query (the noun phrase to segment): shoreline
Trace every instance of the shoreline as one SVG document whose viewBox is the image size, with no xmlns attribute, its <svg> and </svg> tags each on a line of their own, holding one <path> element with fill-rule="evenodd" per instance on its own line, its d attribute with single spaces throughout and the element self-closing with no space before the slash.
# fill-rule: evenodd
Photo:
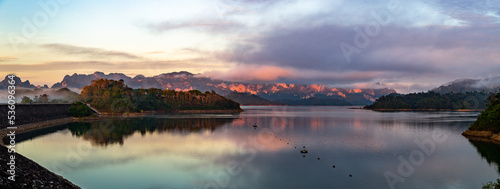
<svg viewBox="0 0 500 189">
<path fill-rule="evenodd" d="M 16 159 L 16 181 L 12 181 L 7 179 L 9 175 L 5 172 L 1 174 L 3 178 L 0 179 L 0 187 L 3 188 L 43 188 L 47 187 L 52 188 L 74 188 L 78 189 L 81 188 L 70 181 L 59 175 L 51 171 L 34 161 L 18 153 L 15 153 Z M 37 132 L 52 128 L 57 126 L 79 121 L 93 121 L 108 117 L 121 116 L 125 117 L 132 116 L 155 115 L 184 114 L 201 114 L 205 113 L 216 114 L 233 114 L 243 112 L 241 108 L 240 110 L 184 110 L 172 112 L 147 112 L 137 113 L 115 114 L 110 114 L 104 113 L 99 116 L 93 116 L 82 118 L 67 117 L 18 125 L 15 131 L 16 135 L 33 132 Z M 4 143 L 9 136 L 7 135 L 11 130 L 4 128 L 0 128 L 0 134 L 1 138 L 0 143 L 0 159 L 2 169 L 8 170 L 7 160 L 9 160 L 8 146 Z"/>
<path fill-rule="evenodd" d="M 468 130 L 464 132 L 463 131 L 462 135 L 467 138 L 471 140 L 477 140 L 482 141 L 495 143 L 500 145 L 500 134 L 496 134 L 490 131 L 478 131 Z"/>
<path fill-rule="evenodd" d="M 15 172 L 15 181 L 6 178 L 11 175 L 4 171 L 0 174 L 2 178 L 0 180 L 0 188 L 58 188 L 79 189 L 81 188 L 70 181 L 59 175 L 49 170 L 32 160 L 20 154 L 15 153 L 15 167 L 16 165 Z M 9 159 L 10 154 L 6 153 L 8 148 L 4 146 L 0 146 L 1 153 L 0 154 L 0 161 L 2 170 L 9 170 L 7 162 Z"/>
<path fill-rule="evenodd" d="M 9 170 L 7 162 L 10 158 L 9 156 L 14 155 L 15 157 L 15 168 L 16 174 L 15 181 L 12 181 L 6 178 L 11 175 L 4 171 L 1 174 L 0 184 L 1 188 L 61 188 L 80 189 L 80 187 L 61 176 L 51 171 L 34 161 L 16 152 L 13 154 L 8 153 L 8 147 L 4 144 L 4 140 L 11 129 L 4 128 L 0 130 L 2 138 L 0 148 L 0 159 L 2 170 Z M 50 120 L 26 124 L 18 125 L 15 131 L 18 134 L 40 130 L 76 121 L 77 119 L 70 117 Z"/>
<path fill-rule="evenodd" d="M 233 114 L 240 113 L 244 111 L 243 109 L 238 109 L 240 110 L 185 110 L 165 111 L 146 111 L 142 112 L 122 113 L 114 113 L 104 112 L 100 111 L 100 116 L 106 117 L 107 116 L 132 116 L 153 115 L 167 115 L 188 114 Z M 83 118 L 86 119 L 88 118 Z"/>
<path fill-rule="evenodd" d="M 27 132 L 34 131 L 41 129 L 49 128 L 55 126 L 73 122 L 78 120 L 77 118 L 69 117 L 65 117 L 67 118 L 63 118 L 45 121 L 38 122 L 20 125 L 18 125 L 16 131 L 15 129 L 16 135 L 19 134 Z M 0 128 L 0 136 L 3 136 L 1 141 L 0 142 L 1 146 L 5 146 L 4 141 L 3 139 L 6 137 L 10 130 L 6 128 L 2 128 L 1 130 Z"/>
<path fill-rule="evenodd" d="M 483 109 L 374 109 L 360 108 L 363 109 L 375 111 L 384 112 L 399 112 L 397 111 L 405 112 L 409 112 L 413 111 L 420 112 L 443 112 L 447 111 L 458 112 L 480 112 L 485 110 Z"/>
</svg>

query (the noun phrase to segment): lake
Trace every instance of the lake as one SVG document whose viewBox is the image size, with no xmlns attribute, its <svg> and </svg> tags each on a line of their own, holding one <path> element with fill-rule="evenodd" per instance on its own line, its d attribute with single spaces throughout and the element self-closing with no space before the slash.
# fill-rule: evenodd
<svg viewBox="0 0 500 189">
<path fill-rule="evenodd" d="M 469 140 L 461 135 L 476 118 L 479 112 L 379 112 L 341 107 L 246 106 L 240 115 L 196 115 L 174 116 L 149 116 L 130 118 L 111 118 L 85 123 L 70 123 L 36 136 L 31 136 L 16 145 L 16 150 L 22 154 L 83 188 L 249 188 L 267 188 L 271 189 L 292 188 L 480 188 L 482 184 L 499 178 L 500 147 L 496 145 Z M 307 149 L 307 153 L 300 152 Z"/>
</svg>

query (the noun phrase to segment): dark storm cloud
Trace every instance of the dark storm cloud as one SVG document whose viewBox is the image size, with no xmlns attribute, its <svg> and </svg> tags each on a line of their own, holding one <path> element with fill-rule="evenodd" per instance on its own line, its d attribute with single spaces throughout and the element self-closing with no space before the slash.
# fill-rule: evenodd
<svg viewBox="0 0 500 189">
<path fill-rule="evenodd" d="M 415 75 L 438 73 L 445 73 L 448 67 L 458 67 L 462 69 L 474 69 L 478 64 L 500 63 L 498 52 L 500 52 L 500 36 L 497 32 L 500 27 L 495 25 L 480 27 L 455 27 L 433 26 L 406 28 L 394 26 L 381 27 L 380 34 L 369 38 L 370 42 L 365 48 L 355 46 L 354 40 L 357 33 L 353 28 L 358 28 L 364 33 L 365 26 L 361 25 L 353 26 L 345 26 L 329 25 L 311 28 L 277 29 L 260 38 L 256 43 L 238 43 L 231 47 L 229 52 L 221 53 L 219 57 L 226 60 L 248 64 L 284 66 L 300 69 L 337 72 L 356 71 L 377 71 Z M 354 53 L 350 56 L 352 61 L 348 63 L 339 45 L 344 42 L 353 46 L 361 52 L 358 54 Z"/>
</svg>

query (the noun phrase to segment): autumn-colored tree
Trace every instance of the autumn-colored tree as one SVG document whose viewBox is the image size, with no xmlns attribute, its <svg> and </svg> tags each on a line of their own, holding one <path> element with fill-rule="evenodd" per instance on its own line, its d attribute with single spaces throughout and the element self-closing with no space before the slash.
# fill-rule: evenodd
<svg viewBox="0 0 500 189">
<path fill-rule="evenodd" d="M 80 100 L 90 104 L 93 107 L 102 111 L 107 112 L 119 113 L 128 112 L 157 111 L 184 110 L 201 110 L 224 109 L 229 109 L 240 110 L 239 104 L 233 101 L 216 94 L 212 90 L 212 93 L 208 92 L 204 93 L 196 90 L 192 90 L 186 92 L 170 90 L 163 90 L 154 88 L 146 89 L 132 89 L 126 86 L 122 80 L 118 81 L 105 79 L 100 79 L 98 80 L 94 80 L 91 85 L 84 87 L 80 96 Z"/>
</svg>

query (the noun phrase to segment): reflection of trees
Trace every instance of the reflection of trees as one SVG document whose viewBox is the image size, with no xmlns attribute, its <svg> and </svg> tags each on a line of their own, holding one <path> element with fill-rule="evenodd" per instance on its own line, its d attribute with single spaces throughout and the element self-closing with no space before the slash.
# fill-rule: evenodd
<svg viewBox="0 0 500 189">
<path fill-rule="evenodd" d="M 77 123 L 71 124 L 68 128 L 71 132 L 73 136 L 81 137 L 86 140 L 90 140 L 94 144 L 104 146 L 117 143 L 123 144 L 125 138 L 137 132 L 141 133 L 143 135 L 156 132 L 161 133 L 188 133 L 204 131 L 210 131 L 212 132 L 217 128 L 234 120 L 233 119 L 213 118 L 193 118 L 187 119 L 183 118 L 167 119 L 158 119 L 146 118 L 144 119 L 110 119 L 98 121 L 90 123 Z"/>
<path fill-rule="evenodd" d="M 498 166 L 498 171 L 500 174 L 500 145 L 490 142 L 483 141 L 477 140 L 473 140 L 469 139 L 469 142 L 474 146 L 475 146 L 478 152 L 482 157 L 486 159 L 486 160 L 489 164 L 494 163 Z"/>
</svg>

